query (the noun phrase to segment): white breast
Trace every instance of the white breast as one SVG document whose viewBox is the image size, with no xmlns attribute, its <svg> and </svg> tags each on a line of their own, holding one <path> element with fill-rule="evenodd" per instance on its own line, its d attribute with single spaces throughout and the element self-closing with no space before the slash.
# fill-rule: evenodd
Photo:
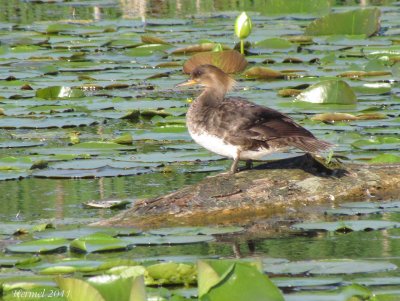
<svg viewBox="0 0 400 301">
<path fill-rule="evenodd" d="M 189 132 L 194 141 L 208 150 L 215 153 L 225 157 L 234 158 L 238 157 L 238 152 L 240 156 L 239 158 L 243 160 L 247 160 L 251 159 L 254 160 L 259 159 L 264 156 L 274 152 L 279 151 L 279 149 L 265 148 L 259 148 L 258 150 L 250 151 L 240 151 L 240 146 L 230 144 L 226 143 L 220 138 L 216 136 L 203 133 L 198 133 L 196 134 L 190 131 Z"/>
</svg>

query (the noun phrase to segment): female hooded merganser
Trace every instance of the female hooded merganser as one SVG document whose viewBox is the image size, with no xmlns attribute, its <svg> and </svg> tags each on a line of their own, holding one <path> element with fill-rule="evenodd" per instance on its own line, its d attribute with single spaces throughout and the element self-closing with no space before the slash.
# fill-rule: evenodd
<svg viewBox="0 0 400 301">
<path fill-rule="evenodd" d="M 226 93 L 232 89 L 235 84 L 235 80 L 218 68 L 212 65 L 202 65 L 195 68 L 191 73 L 189 80 L 176 86 L 199 85 L 204 87 L 203 91 L 191 104 L 186 116 L 187 126 L 190 134 L 194 141 L 209 150 L 220 155 L 234 159 L 230 169 L 230 173 L 236 173 L 239 160 L 254 160 L 274 152 L 281 151 L 289 147 L 295 147 L 304 151 L 313 153 L 330 148 L 332 144 L 318 139 L 310 132 L 298 124 L 290 117 L 273 109 L 252 103 L 243 98 L 231 97 L 225 97 Z"/>
</svg>

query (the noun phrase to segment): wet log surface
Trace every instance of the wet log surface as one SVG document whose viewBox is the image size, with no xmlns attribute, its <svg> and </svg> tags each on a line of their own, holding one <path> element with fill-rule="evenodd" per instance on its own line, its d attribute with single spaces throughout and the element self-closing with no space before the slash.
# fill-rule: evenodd
<svg viewBox="0 0 400 301">
<path fill-rule="evenodd" d="M 94 225 L 131 226 L 145 228 L 184 225 L 238 224 L 246 226 L 279 220 L 290 220 L 301 219 L 310 214 L 310 208 L 325 207 L 347 201 L 382 200 L 398 199 L 400 195 L 400 164 L 386 165 L 346 165 L 345 169 L 341 168 L 329 169 L 309 155 L 302 156 L 259 165 L 253 170 L 242 171 L 234 175 L 218 175 L 206 178 L 196 184 L 185 187 L 175 192 L 156 198 L 139 200 L 133 206 L 110 219 L 99 222 Z"/>
</svg>

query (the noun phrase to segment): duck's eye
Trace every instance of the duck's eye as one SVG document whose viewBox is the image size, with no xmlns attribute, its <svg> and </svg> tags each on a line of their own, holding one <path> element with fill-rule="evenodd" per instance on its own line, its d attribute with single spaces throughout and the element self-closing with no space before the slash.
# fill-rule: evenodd
<svg viewBox="0 0 400 301">
<path fill-rule="evenodd" d="M 203 73 L 201 70 L 195 70 L 192 75 L 192 77 L 196 78 L 201 76 Z"/>
</svg>

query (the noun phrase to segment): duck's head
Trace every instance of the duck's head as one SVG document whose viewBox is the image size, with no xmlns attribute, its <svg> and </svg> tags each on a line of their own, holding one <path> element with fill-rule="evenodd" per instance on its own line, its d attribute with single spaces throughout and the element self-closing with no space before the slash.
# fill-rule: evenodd
<svg viewBox="0 0 400 301">
<path fill-rule="evenodd" d="M 201 65 L 197 67 L 192 71 L 190 75 L 190 79 L 187 81 L 177 85 L 178 87 L 185 86 L 198 85 L 202 86 L 206 88 L 206 90 L 217 91 L 224 94 L 233 88 L 235 84 L 235 80 L 228 75 L 216 66 L 208 64 L 204 64 L 206 65 Z"/>
</svg>

